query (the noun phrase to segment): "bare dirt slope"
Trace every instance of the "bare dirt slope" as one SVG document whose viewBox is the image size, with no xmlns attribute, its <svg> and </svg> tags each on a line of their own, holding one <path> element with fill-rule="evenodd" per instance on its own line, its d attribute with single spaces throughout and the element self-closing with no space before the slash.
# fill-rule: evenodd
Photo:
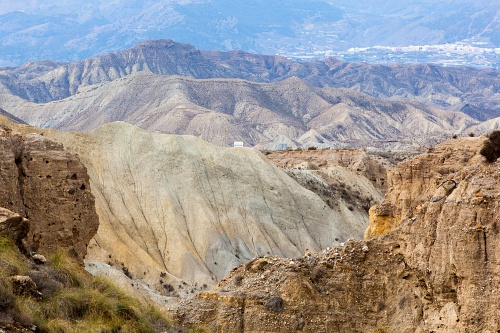
<svg viewBox="0 0 500 333">
<path fill-rule="evenodd" d="M 367 221 L 368 217 L 367 213 L 370 207 L 381 202 L 383 198 L 383 193 L 386 189 L 387 167 L 379 160 L 369 155 L 362 150 L 348 149 L 321 149 L 308 150 L 265 151 L 265 156 L 304 187 L 318 194 L 328 206 L 334 209 L 345 205 L 349 209 L 360 213 L 360 218 Z"/>
<path fill-rule="evenodd" d="M 361 212 L 349 210 L 345 205 L 333 210 L 315 194 L 303 188 L 254 149 L 222 149 L 190 136 L 172 136 L 148 132 L 125 123 L 111 123 L 89 133 L 46 132 L 78 155 L 88 169 L 101 225 L 86 261 L 109 262 L 119 268 L 126 268 L 127 273 L 161 289 L 168 283 L 169 294 L 186 291 L 183 282 L 200 287 L 204 284 L 211 285 L 224 276 L 234 267 L 257 256 L 268 255 L 296 257 L 308 250 L 318 250 L 341 242 L 350 237 L 361 237 L 367 221 L 360 217 Z"/>
</svg>

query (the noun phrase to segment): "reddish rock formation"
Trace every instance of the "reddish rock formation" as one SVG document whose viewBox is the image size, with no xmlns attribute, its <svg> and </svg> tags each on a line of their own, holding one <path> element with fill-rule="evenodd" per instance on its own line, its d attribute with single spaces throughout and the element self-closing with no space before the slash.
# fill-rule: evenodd
<svg viewBox="0 0 500 333">
<path fill-rule="evenodd" d="M 94 198 L 90 191 L 89 181 L 86 169 L 74 154 L 65 151 L 61 144 L 34 133 L 28 134 L 13 133 L 9 128 L 0 127 L 0 206 L 18 214 L 30 221 L 30 230 L 25 240 L 29 250 L 38 252 L 45 255 L 49 255 L 59 250 L 65 250 L 82 260 L 85 255 L 87 244 L 95 233 L 99 224 L 94 205 Z"/>
<path fill-rule="evenodd" d="M 488 164 L 478 152 L 483 138 L 468 138 L 449 141 L 422 155 L 401 164 L 392 172 L 390 188 L 382 207 L 374 210 L 395 220 L 384 235 L 365 241 L 348 241 L 344 245 L 295 259 L 261 258 L 249 264 L 239 266 L 211 292 L 203 293 L 171 310 L 186 324 L 201 324 L 213 332 L 391 332 L 497 332 L 500 326 L 500 300 L 499 261 L 500 230 L 499 226 L 500 162 Z M 271 299 L 279 297 L 284 304 L 278 312 L 267 306 Z"/>
</svg>

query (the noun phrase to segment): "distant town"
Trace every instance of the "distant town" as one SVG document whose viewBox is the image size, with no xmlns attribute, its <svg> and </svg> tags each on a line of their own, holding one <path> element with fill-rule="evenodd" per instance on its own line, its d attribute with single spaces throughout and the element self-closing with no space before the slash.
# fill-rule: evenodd
<svg viewBox="0 0 500 333">
<path fill-rule="evenodd" d="M 350 48 L 345 51 L 318 49 L 309 52 L 299 49 L 293 52 L 289 52 L 281 54 L 287 57 L 300 60 L 306 60 L 323 59 L 328 57 L 332 57 L 351 62 L 388 63 L 429 63 L 438 64 L 444 66 L 466 66 L 482 68 L 489 68 L 500 69 L 500 48 L 495 47 L 487 47 L 485 42 L 465 41 L 465 42 L 431 45 L 389 46 L 355 47 Z"/>
</svg>

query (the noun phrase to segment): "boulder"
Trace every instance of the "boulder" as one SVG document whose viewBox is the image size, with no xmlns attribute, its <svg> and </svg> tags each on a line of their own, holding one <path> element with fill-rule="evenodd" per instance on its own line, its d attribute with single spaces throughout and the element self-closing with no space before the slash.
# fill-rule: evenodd
<svg viewBox="0 0 500 333">
<path fill-rule="evenodd" d="M 20 240 L 28 235 L 29 229 L 29 222 L 24 218 L 18 214 L 10 211 L 10 210 L 0 207 L 0 236 L 6 236 L 11 238 L 15 240 Z"/>
</svg>

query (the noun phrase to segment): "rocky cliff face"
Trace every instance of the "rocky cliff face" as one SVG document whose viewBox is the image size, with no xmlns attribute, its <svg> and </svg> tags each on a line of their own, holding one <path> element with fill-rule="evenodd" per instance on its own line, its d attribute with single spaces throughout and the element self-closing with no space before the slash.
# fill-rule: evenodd
<svg viewBox="0 0 500 333">
<path fill-rule="evenodd" d="M 485 332 L 496 332 L 500 326 L 500 312 L 498 294 L 500 290 L 497 246 L 500 242 L 498 222 L 500 188 L 499 184 L 500 162 L 486 164 L 478 152 L 483 138 L 468 138 L 445 142 L 429 152 L 401 164 L 391 174 L 389 191 L 381 207 L 373 209 L 391 221 L 392 227 L 380 228 L 379 236 L 366 241 L 347 241 L 343 245 L 295 259 L 281 259 L 274 257 L 265 257 L 238 267 L 211 292 L 204 293 L 173 310 L 184 323 L 201 323 L 214 332 Z M 372 227 L 378 223 L 375 217 Z"/>
<path fill-rule="evenodd" d="M 482 159 L 477 153 L 480 149 L 482 144 L 482 139 L 472 138 L 461 138 L 443 143 L 416 158 L 402 162 L 388 174 L 388 183 L 390 188 L 381 204 L 371 208 L 370 218 L 372 222 L 366 232 L 365 237 L 369 238 L 390 232 L 405 219 L 414 217 L 426 201 L 441 202 L 449 196 L 453 198 L 457 196 L 467 196 L 472 197 L 477 194 L 479 199 L 482 195 L 480 190 L 478 193 L 470 193 L 472 187 L 468 185 L 467 193 L 456 192 L 457 187 L 466 177 L 471 178 L 471 173 L 476 173 L 482 165 L 477 163 Z M 476 165 L 472 171 L 469 165 Z"/>
<path fill-rule="evenodd" d="M 99 221 L 94 206 L 94 198 L 90 191 L 89 179 L 85 168 L 74 154 L 65 151 L 61 144 L 34 133 L 28 134 L 17 133 L 6 127 L 0 127 L 0 206 L 18 214 L 29 221 L 30 225 L 28 235 L 23 239 L 29 250 L 48 255 L 60 250 L 67 251 L 82 261 L 87 251 L 87 245 L 97 229 Z"/>
</svg>

